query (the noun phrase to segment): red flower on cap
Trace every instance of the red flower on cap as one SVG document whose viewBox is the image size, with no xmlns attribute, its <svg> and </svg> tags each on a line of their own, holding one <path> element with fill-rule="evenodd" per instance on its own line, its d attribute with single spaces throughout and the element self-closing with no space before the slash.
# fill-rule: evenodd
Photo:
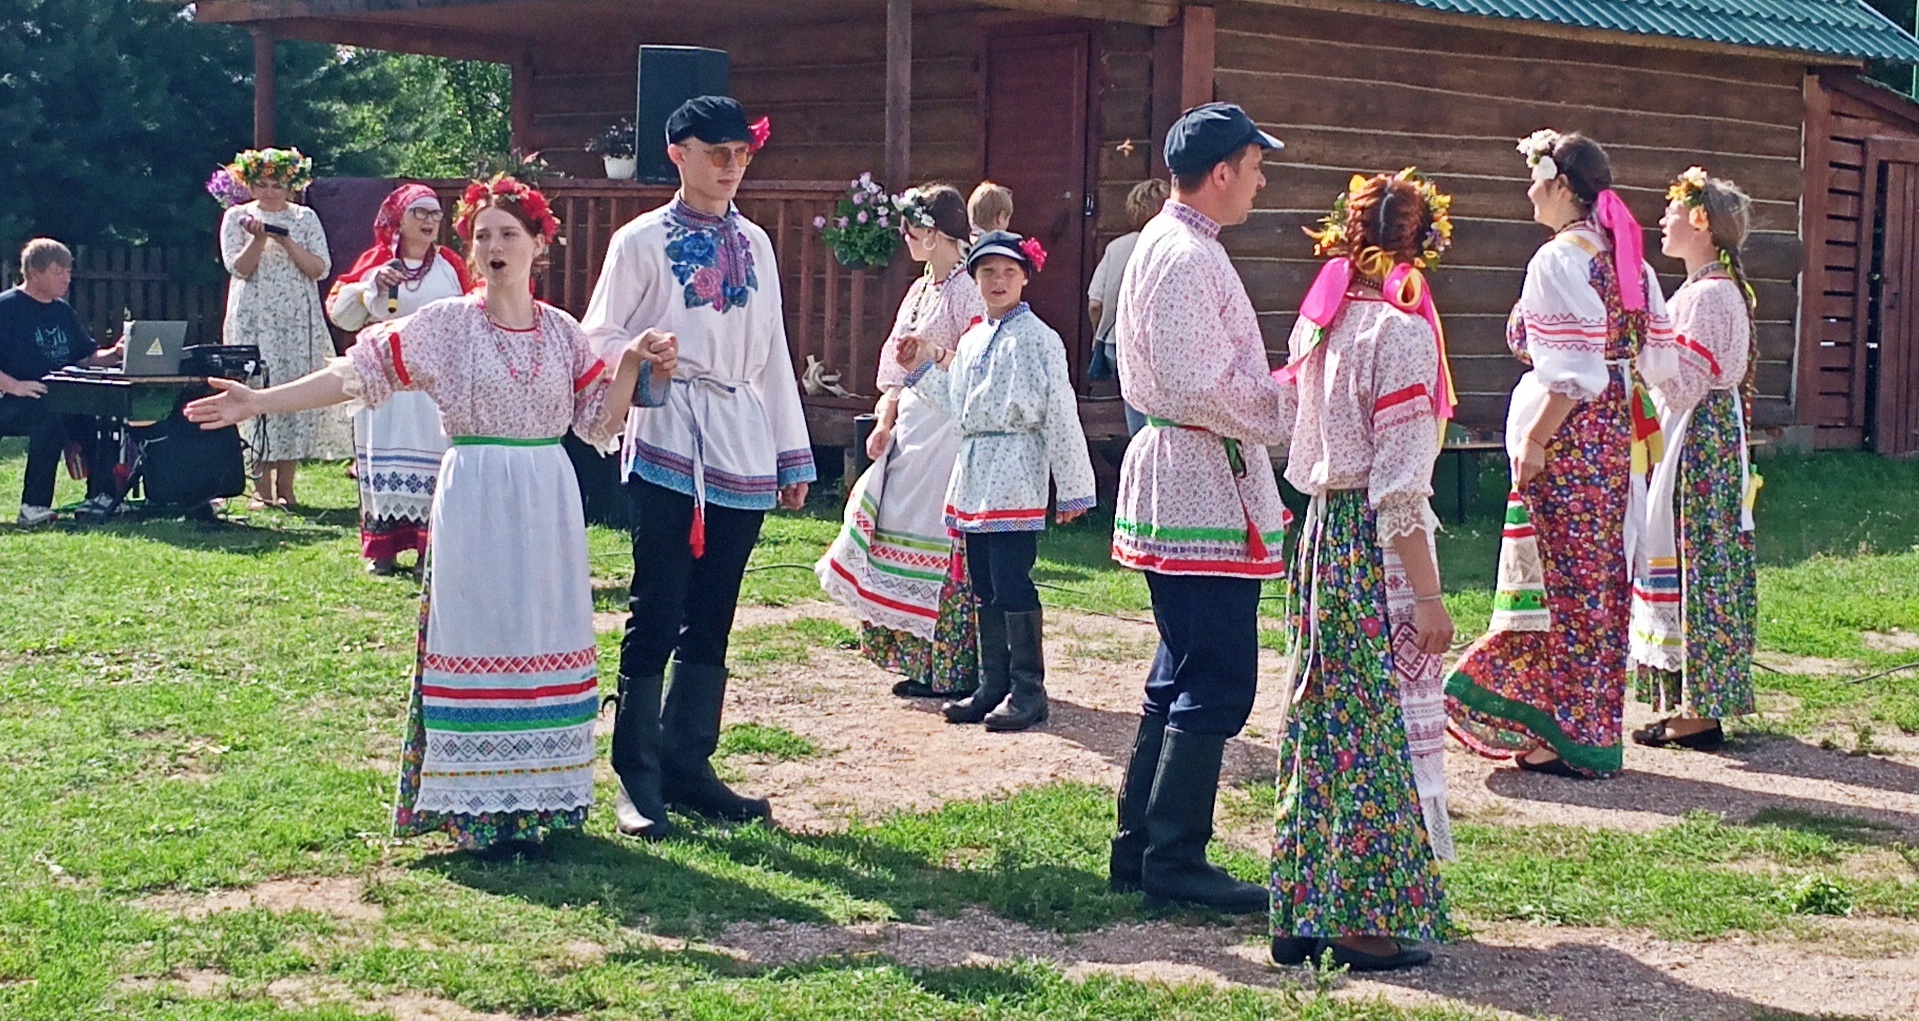
<svg viewBox="0 0 1919 1021">
<path fill-rule="evenodd" d="M 1048 255 L 1042 244 L 1035 238 L 1028 237 L 1020 242 L 1019 247 L 1031 263 L 1035 272 L 1043 271 Z"/>
<path fill-rule="evenodd" d="M 749 148 L 751 152 L 756 152 L 765 146 L 770 137 L 770 122 L 767 117 L 763 117 L 749 125 L 749 132 L 753 135 Z"/>
</svg>

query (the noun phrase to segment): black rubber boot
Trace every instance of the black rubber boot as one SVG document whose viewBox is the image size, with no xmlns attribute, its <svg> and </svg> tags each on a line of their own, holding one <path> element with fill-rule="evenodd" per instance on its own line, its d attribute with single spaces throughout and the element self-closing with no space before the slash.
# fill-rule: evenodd
<svg viewBox="0 0 1919 1021">
<path fill-rule="evenodd" d="M 1005 614 L 1008 651 L 1008 675 L 1010 682 L 1010 695 L 984 717 L 985 730 L 996 732 L 1012 732 L 1025 730 L 1045 721 L 1049 715 L 1049 704 L 1045 688 L 1045 675 L 1042 610 Z"/>
<path fill-rule="evenodd" d="M 661 791 L 662 769 L 662 740 L 661 713 L 663 678 L 660 674 L 637 678 L 619 677 L 610 762 L 617 776 L 615 819 L 617 831 L 625 836 L 656 840 L 669 836 L 673 829 Z"/>
<path fill-rule="evenodd" d="M 1169 726 L 1164 731 L 1161 755 L 1146 813 L 1148 846 L 1143 858 L 1142 885 L 1148 907 L 1161 907 L 1173 901 L 1207 906 L 1229 914 L 1250 914 L 1270 909 L 1270 895 L 1265 887 L 1240 881 L 1207 860 L 1206 849 L 1213 832 L 1213 817 L 1225 741 L 1225 736 L 1189 733 Z"/>
<path fill-rule="evenodd" d="M 1116 893 L 1138 892 L 1141 887 L 1142 864 L 1147 845 L 1146 815 L 1158 767 L 1167 720 L 1166 716 L 1147 714 L 1141 716 L 1133 750 L 1118 797 L 1116 837 L 1112 840 L 1109 873 L 1109 888 Z"/>
<path fill-rule="evenodd" d="M 1009 674 L 1008 617 L 1004 610 L 994 606 L 980 605 L 977 610 L 977 634 L 979 653 L 979 687 L 970 695 L 962 699 L 943 703 L 941 711 L 945 718 L 952 723 L 979 723 L 1007 697 L 1011 689 Z"/>
<path fill-rule="evenodd" d="M 668 663 L 668 685 L 662 717 L 663 747 L 661 791 L 668 806 L 695 815 L 723 821 L 740 822 L 771 818 L 770 803 L 765 799 L 743 797 L 733 791 L 716 776 L 710 761 L 717 748 L 721 729 L 721 718 L 728 675 L 724 667 L 682 664 L 676 660 Z"/>
</svg>

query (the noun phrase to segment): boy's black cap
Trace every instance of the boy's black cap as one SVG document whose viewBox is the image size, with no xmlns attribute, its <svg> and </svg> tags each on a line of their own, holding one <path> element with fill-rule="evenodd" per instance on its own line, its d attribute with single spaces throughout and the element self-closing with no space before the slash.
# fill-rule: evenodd
<svg viewBox="0 0 1919 1021">
<path fill-rule="evenodd" d="M 665 126 L 667 143 L 677 144 L 692 136 L 710 145 L 721 145 L 733 142 L 752 142 L 753 138 L 742 105 L 732 98 L 723 96 L 701 96 L 687 100 L 668 119 Z"/>
</svg>

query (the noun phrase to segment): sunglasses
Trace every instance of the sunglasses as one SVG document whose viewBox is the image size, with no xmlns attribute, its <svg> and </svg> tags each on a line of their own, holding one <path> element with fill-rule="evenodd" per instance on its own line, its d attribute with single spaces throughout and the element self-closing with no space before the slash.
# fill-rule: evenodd
<svg viewBox="0 0 1919 1021">
<path fill-rule="evenodd" d="M 690 152 L 702 155 L 714 169 L 725 169 L 735 164 L 744 169 L 752 162 L 755 153 L 746 149 L 735 150 L 721 147 L 694 146 L 681 143 L 682 147 Z"/>
</svg>

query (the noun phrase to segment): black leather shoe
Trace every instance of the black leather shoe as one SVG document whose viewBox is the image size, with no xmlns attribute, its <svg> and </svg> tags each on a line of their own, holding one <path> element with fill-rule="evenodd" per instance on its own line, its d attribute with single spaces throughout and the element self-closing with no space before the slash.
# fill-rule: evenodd
<svg viewBox="0 0 1919 1021">
<path fill-rule="evenodd" d="M 1270 954 L 1273 963 L 1283 966 L 1295 966 L 1308 963 L 1317 959 L 1325 942 L 1313 937 L 1276 936 L 1272 938 Z"/>
<path fill-rule="evenodd" d="M 893 695 L 901 698 L 914 699 L 937 698 L 942 696 L 928 685 L 921 681 L 906 679 L 895 683 L 891 690 Z"/>
<path fill-rule="evenodd" d="M 1109 859 L 1109 888 L 1116 893 L 1138 892 L 1141 888 L 1144 855 L 1147 847 L 1146 814 L 1158 768 L 1167 720 L 1165 715 L 1142 714 L 1134 745 L 1117 800 L 1117 824 Z"/>
<path fill-rule="evenodd" d="M 1574 779 L 1591 779 L 1589 775 L 1579 772 L 1556 755 L 1551 759 L 1541 763 L 1534 763 L 1527 760 L 1527 752 L 1514 757 L 1514 764 L 1522 771 L 1532 772 Z"/>
<path fill-rule="evenodd" d="M 673 828 L 661 790 L 662 776 L 661 707 L 663 676 L 656 674 L 640 678 L 619 677 L 618 693 L 610 699 L 615 703 L 614 731 L 611 742 L 611 763 L 616 775 L 615 825 L 620 835 L 656 841 L 671 835 Z"/>
<path fill-rule="evenodd" d="M 1640 745 L 1653 748 L 1676 747 L 1705 751 L 1719 750 L 1724 744 L 1724 732 L 1720 722 L 1714 719 L 1712 727 L 1706 730 L 1684 735 L 1671 736 L 1668 726 L 1673 720 L 1668 719 L 1632 732 L 1632 740 Z"/>
<path fill-rule="evenodd" d="M 717 777 L 710 760 L 717 748 L 721 731 L 721 718 L 728 675 L 724 667 L 670 662 L 667 673 L 668 686 L 662 713 L 662 760 L 661 793 L 667 806 L 694 815 L 733 823 L 771 818 L 770 803 L 765 799 L 740 796 Z"/>
<path fill-rule="evenodd" d="M 1425 965 L 1431 961 L 1433 955 L 1430 950 L 1417 944 L 1401 944 L 1397 953 L 1389 955 L 1375 955 L 1343 947 L 1336 942 L 1331 944 L 1334 963 L 1358 972 L 1373 972 L 1397 970 Z"/>
</svg>

